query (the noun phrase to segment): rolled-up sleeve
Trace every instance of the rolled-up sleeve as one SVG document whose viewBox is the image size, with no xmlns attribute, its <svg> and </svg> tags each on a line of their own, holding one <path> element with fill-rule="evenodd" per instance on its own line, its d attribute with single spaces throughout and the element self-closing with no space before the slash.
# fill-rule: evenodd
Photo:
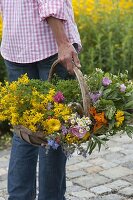
<svg viewBox="0 0 133 200">
<path fill-rule="evenodd" d="M 65 0 L 38 0 L 39 6 L 39 12 L 40 18 L 41 20 L 45 20 L 47 18 L 51 16 L 62 20 L 64 21 L 68 21 L 67 20 L 65 13 Z"/>
</svg>

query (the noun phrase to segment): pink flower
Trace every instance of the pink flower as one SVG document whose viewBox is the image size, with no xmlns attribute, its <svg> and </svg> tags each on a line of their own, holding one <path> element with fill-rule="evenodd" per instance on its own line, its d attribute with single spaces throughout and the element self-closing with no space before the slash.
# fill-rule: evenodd
<svg viewBox="0 0 133 200">
<path fill-rule="evenodd" d="M 102 81 L 103 85 L 106 86 L 110 85 L 112 82 L 108 77 L 104 77 Z"/>
<path fill-rule="evenodd" d="M 87 132 L 86 130 L 78 126 L 73 126 L 75 127 L 71 127 L 70 130 L 71 133 L 79 138 L 83 138 Z"/>
<path fill-rule="evenodd" d="M 123 84 L 120 85 L 120 90 L 121 92 L 125 92 L 126 88 L 127 87 Z"/>
<path fill-rule="evenodd" d="M 64 97 L 62 92 L 58 91 L 53 98 L 54 98 L 54 101 L 58 103 L 63 102 L 65 98 Z"/>
</svg>

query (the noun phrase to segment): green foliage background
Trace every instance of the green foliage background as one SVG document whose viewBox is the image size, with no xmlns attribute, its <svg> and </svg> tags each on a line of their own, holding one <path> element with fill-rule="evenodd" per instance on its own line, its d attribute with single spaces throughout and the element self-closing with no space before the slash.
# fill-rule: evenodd
<svg viewBox="0 0 133 200">
<path fill-rule="evenodd" d="M 76 18 L 77 25 L 79 29 L 80 34 L 83 48 L 79 56 L 81 62 L 82 68 L 83 73 L 89 74 L 96 68 L 100 68 L 107 72 L 111 72 L 116 75 L 119 72 L 123 72 L 128 69 L 130 79 L 133 79 L 133 8 L 122 16 L 118 10 L 109 15 L 105 11 L 105 17 L 103 12 L 101 20 L 95 23 L 90 16 L 87 16 L 83 13 L 79 14 Z M 3 82 L 7 78 L 7 74 L 3 59 L 0 55 L 0 81 Z M 0 136 L 6 129 L 7 125 L 0 124 Z"/>
<path fill-rule="evenodd" d="M 125 70 L 128 70 L 130 79 L 133 79 L 133 8 L 130 13 L 125 13 L 122 17 L 119 13 L 119 11 L 115 11 L 112 15 L 105 16 L 104 15 L 102 20 L 99 20 L 96 24 L 92 21 L 91 17 L 87 16 L 79 15 L 77 20 L 81 38 L 83 46 L 83 50 L 81 54 L 80 53 L 80 58 L 83 68 L 84 73 L 88 73 L 87 74 L 92 72 L 94 68 L 100 68 L 107 72 L 113 72 L 111 73 L 116 74 L 119 72 L 125 72 Z"/>
</svg>

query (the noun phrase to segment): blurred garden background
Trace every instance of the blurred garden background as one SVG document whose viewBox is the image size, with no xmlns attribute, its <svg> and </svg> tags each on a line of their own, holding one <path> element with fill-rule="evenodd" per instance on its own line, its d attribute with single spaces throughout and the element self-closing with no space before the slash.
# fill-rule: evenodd
<svg viewBox="0 0 133 200">
<path fill-rule="evenodd" d="M 133 79 L 133 0 L 72 0 L 75 18 L 80 34 L 83 47 L 81 54 L 79 55 L 82 67 L 82 71 L 87 74 L 91 73 L 95 68 L 100 68 L 106 71 L 111 72 L 115 74 L 119 72 L 123 72 L 128 69 L 130 79 Z M 4 135 L 9 129 L 6 122 L 5 124 L 0 124 L 0 133 L 1 141 L 7 137 L 7 145 L 8 143 L 8 137 Z M 0 81 L 3 82 L 6 77 L 6 72 L 3 60 L 0 56 Z M 2 35 L 2 21 L 0 18 L 0 39 Z"/>
</svg>

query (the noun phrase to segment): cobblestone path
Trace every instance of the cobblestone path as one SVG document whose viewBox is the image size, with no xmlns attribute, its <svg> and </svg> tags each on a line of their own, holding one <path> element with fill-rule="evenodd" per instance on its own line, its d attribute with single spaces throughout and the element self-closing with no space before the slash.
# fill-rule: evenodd
<svg viewBox="0 0 133 200">
<path fill-rule="evenodd" d="M 121 138 L 118 136 L 114 136 L 108 143 L 109 149 L 102 148 L 100 154 L 97 150 L 91 155 L 86 158 L 84 158 L 75 154 L 73 157 L 68 160 L 67 165 L 67 192 L 66 194 L 67 200 L 133 200 L 133 141 L 124 134 Z M 8 200 L 7 189 L 7 172 L 9 159 L 10 149 L 5 150 L 0 152 L 0 200 Z"/>
</svg>

